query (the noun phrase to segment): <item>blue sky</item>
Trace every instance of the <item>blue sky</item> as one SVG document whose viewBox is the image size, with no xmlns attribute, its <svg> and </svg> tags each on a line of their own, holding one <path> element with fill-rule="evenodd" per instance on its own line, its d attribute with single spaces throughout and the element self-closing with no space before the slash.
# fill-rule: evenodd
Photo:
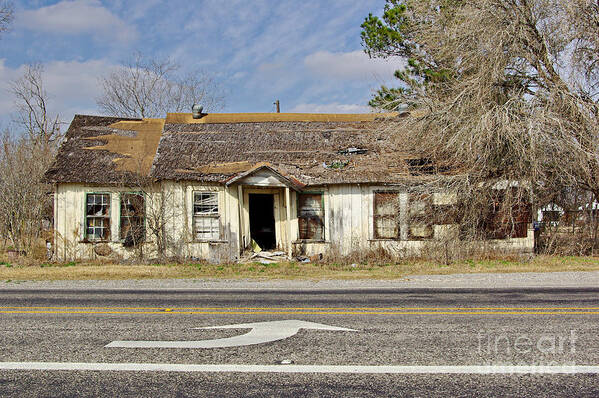
<svg viewBox="0 0 599 398">
<path fill-rule="evenodd" d="M 69 121 L 75 113 L 97 114 L 95 99 L 99 93 L 98 77 L 130 58 L 137 50 L 148 56 L 170 57 L 188 71 L 202 69 L 212 74 L 220 81 L 226 92 L 225 112 L 272 112 L 274 99 L 280 99 L 283 112 L 368 112 L 367 101 L 376 87 L 392 81 L 392 73 L 399 65 L 397 60 L 371 60 L 363 53 L 360 42 L 360 24 L 369 12 L 381 14 L 385 0 L 224 0 L 185 1 L 131 0 L 76 0 L 54 1 L 30 0 L 15 2 L 16 17 L 11 30 L 0 38 L 0 120 L 7 120 L 14 107 L 14 102 L 6 88 L 7 82 L 19 76 L 27 63 L 38 62 L 45 64 L 45 80 L 54 112 L 59 112 L 63 120 Z"/>
</svg>

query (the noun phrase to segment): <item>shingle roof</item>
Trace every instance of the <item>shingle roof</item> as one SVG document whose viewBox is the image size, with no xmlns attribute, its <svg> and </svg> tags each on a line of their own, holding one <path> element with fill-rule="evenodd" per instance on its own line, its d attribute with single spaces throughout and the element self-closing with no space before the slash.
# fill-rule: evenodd
<svg viewBox="0 0 599 398">
<path fill-rule="evenodd" d="M 44 175 L 47 182 L 70 182 L 105 183 L 117 181 L 123 178 L 123 173 L 118 171 L 114 162 L 120 156 L 116 153 L 100 150 L 92 151 L 84 148 L 100 145 L 106 142 L 100 139 L 102 135 L 108 135 L 115 132 L 109 126 L 114 123 L 125 120 L 136 120 L 121 118 L 80 115 L 76 115 L 68 128 L 65 138 L 52 165 Z M 97 137 L 90 141 L 89 137 Z"/>
<path fill-rule="evenodd" d="M 294 177 L 303 183 L 309 185 L 329 183 L 357 182 L 390 182 L 408 173 L 403 157 L 395 150 L 384 121 L 280 121 L 217 123 L 170 123 L 168 118 L 152 169 L 151 175 L 158 179 L 211 181 L 223 181 L 262 162 L 267 162 L 281 172 Z M 351 154 L 350 147 L 366 151 L 361 154 Z"/>
<path fill-rule="evenodd" d="M 53 182 L 118 183 L 134 172 L 160 180 L 186 180 L 223 183 L 262 164 L 266 164 L 279 173 L 304 185 L 347 183 L 390 183 L 402 181 L 410 177 L 405 154 L 399 153 L 388 128 L 397 122 L 397 116 L 392 114 L 340 115 L 312 114 L 271 114 L 208 114 L 199 119 L 192 119 L 191 114 L 168 114 L 166 119 L 127 119 L 77 115 L 69 128 L 65 142 L 61 147 L 55 162 L 46 174 L 46 179 Z"/>
</svg>

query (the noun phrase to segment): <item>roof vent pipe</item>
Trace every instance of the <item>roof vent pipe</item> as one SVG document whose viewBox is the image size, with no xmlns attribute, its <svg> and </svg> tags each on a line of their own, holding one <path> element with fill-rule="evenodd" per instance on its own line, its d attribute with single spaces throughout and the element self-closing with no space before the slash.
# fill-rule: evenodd
<svg viewBox="0 0 599 398">
<path fill-rule="evenodd" d="M 192 115 L 193 119 L 199 119 L 203 117 L 203 106 L 202 106 L 198 104 L 193 104 L 191 110 L 192 108 Z"/>
</svg>

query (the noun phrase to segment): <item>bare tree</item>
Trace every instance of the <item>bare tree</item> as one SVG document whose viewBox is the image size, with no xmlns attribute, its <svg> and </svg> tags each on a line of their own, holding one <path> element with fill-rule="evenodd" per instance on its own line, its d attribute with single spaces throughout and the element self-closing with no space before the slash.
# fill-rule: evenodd
<svg viewBox="0 0 599 398">
<path fill-rule="evenodd" d="M 96 101 L 99 108 L 108 115 L 127 117 L 162 117 L 169 112 L 175 112 L 188 111 L 193 103 L 202 104 L 205 110 L 217 110 L 223 107 L 224 101 L 223 90 L 213 76 L 206 72 L 202 71 L 186 74 L 179 73 L 181 67 L 169 59 L 163 60 L 149 59 L 138 53 L 133 60 L 122 66 L 100 79 L 103 93 Z"/>
<path fill-rule="evenodd" d="M 577 72 L 579 76 L 585 79 L 587 84 L 578 88 L 587 96 L 596 99 L 599 92 L 599 87 L 596 86 L 599 79 L 599 48 L 599 3 L 591 0 L 570 0 L 564 3 L 564 8 L 568 16 L 568 23 L 561 25 L 561 29 L 572 39 L 572 60 L 574 67 L 572 71 Z"/>
<path fill-rule="evenodd" d="M 0 33 L 7 31 L 13 19 L 14 11 L 12 3 L 4 1 L 4 2 L 0 3 Z"/>
<path fill-rule="evenodd" d="M 39 142 L 45 145 L 58 142 L 61 137 L 61 123 L 59 115 L 52 115 L 49 110 L 48 104 L 49 96 L 45 89 L 43 79 L 43 66 L 40 64 L 32 64 L 27 66 L 22 77 L 19 78 L 11 83 L 11 90 L 16 99 L 17 117 L 16 121 L 28 136 L 32 140 Z"/>
<path fill-rule="evenodd" d="M 30 252 L 42 236 L 44 228 L 50 228 L 49 222 L 51 218 L 52 199 L 49 193 L 51 188 L 42 182 L 43 175 L 52 162 L 61 137 L 59 116 L 50 116 L 48 109 L 48 95 L 44 88 L 42 76 L 43 69 L 41 65 L 29 65 L 25 70 L 24 75 L 11 83 L 11 89 L 15 96 L 18 113 L 16 128 L 23 130 L 6 131 L 0 140 L 0 233 L 6 239 L 19 251 Z"/>
<path fill-rule="evenodd" d="M 446 178 L 438 183 L 460 193 L 465 205 L 460 211 L 464 221 L 469 221 L 473 230 L 494 223 L 491 208 L 500 202 L 505 219 L 513 219 L 519 211 L 518 201 L 531 198 L 540 205 L 559 190 L 574 189 L 590 192 L 595 200 L 599 199 L 599 139 L 598 108 L 596 91 L 599 74 L 598 5 L 594 0 L 388 0 L 384 22 L 370 15 L 363 26 L 363 41 L 372 56 L 401 56 L 409 59 L 408 66 L 397 74 L 406 89 L 397 91 L 395 101 L 409 104 L 414 111 L 393 133 L 408 152 L 416 153 L 439 170 L 450 170 L 462 178 Z M 513 189 L 496 190 L 502 184 Z"/>
<path fill-rule="evenodd" d="M 42 237 L 44 229 L 50 228 L 49 222 L 52 214 L 48 214 L 51 207 L 51 198 L 49 194 L 49 187 L 41 182 L 44 173 L 51 163 L 52 157 L 44 146 L 23 136 L 17 137 L 6 131 L 1 138 L 0 167 L 0 232 L 4 238 L 9 240 L 12 246 L 19 252 L 30 253 L 32 248 L 40 243 L 36 241 Z"/>
</svg>

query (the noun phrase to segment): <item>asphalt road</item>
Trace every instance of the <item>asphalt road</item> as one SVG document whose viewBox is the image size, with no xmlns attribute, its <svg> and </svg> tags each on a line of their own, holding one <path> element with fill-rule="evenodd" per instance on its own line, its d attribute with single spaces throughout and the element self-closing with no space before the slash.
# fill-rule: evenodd
<svg viewBox="0 0 599 398">
<path fill-rule="evenodd" d="M 599 396 L 599 373 L 554 374 L 537 373 L 538 366 L 569 370 L 599 365 L 599 289 L 582 289 L 434 289 L 266 290 L 16 290 L 0 290 L 0 397 L 161 396 L 357 396 Z M 246 346 L 222 348 L 118 348 L 105 346 L 114 341 L 199 341 L 232 337 L 248 333 L 249 329 L 195 329 L 204 327 L 283 320 L 299 320 L 355 330 L 345 331 L 301 329 L 291 337 L 276 341 Z M 182 371 L 102 370 L 82 370 L 78 364 L 140 364 L 166 364 Z M 8 370 L 6 363 L 43 367 L 45 363 L 62 364 L 70 370 Z M 536 366 L 525 374 L 510 374 L 513 366 Z M 220 365 L 209 371 L 189 371 L 194 365 Z M 244 372 L 234 371 L 224 365 L 247 365 Z M 464 365 L 487 371 L 478 374 L 463 370 Z M 267 372 L 257 372 L 252 365 L 269 365 Z M 377 371 L 344 371 L 349 366 Z M 414 373 L 403 373 L 404 367 L 410 367 Z"/>
</svg>

